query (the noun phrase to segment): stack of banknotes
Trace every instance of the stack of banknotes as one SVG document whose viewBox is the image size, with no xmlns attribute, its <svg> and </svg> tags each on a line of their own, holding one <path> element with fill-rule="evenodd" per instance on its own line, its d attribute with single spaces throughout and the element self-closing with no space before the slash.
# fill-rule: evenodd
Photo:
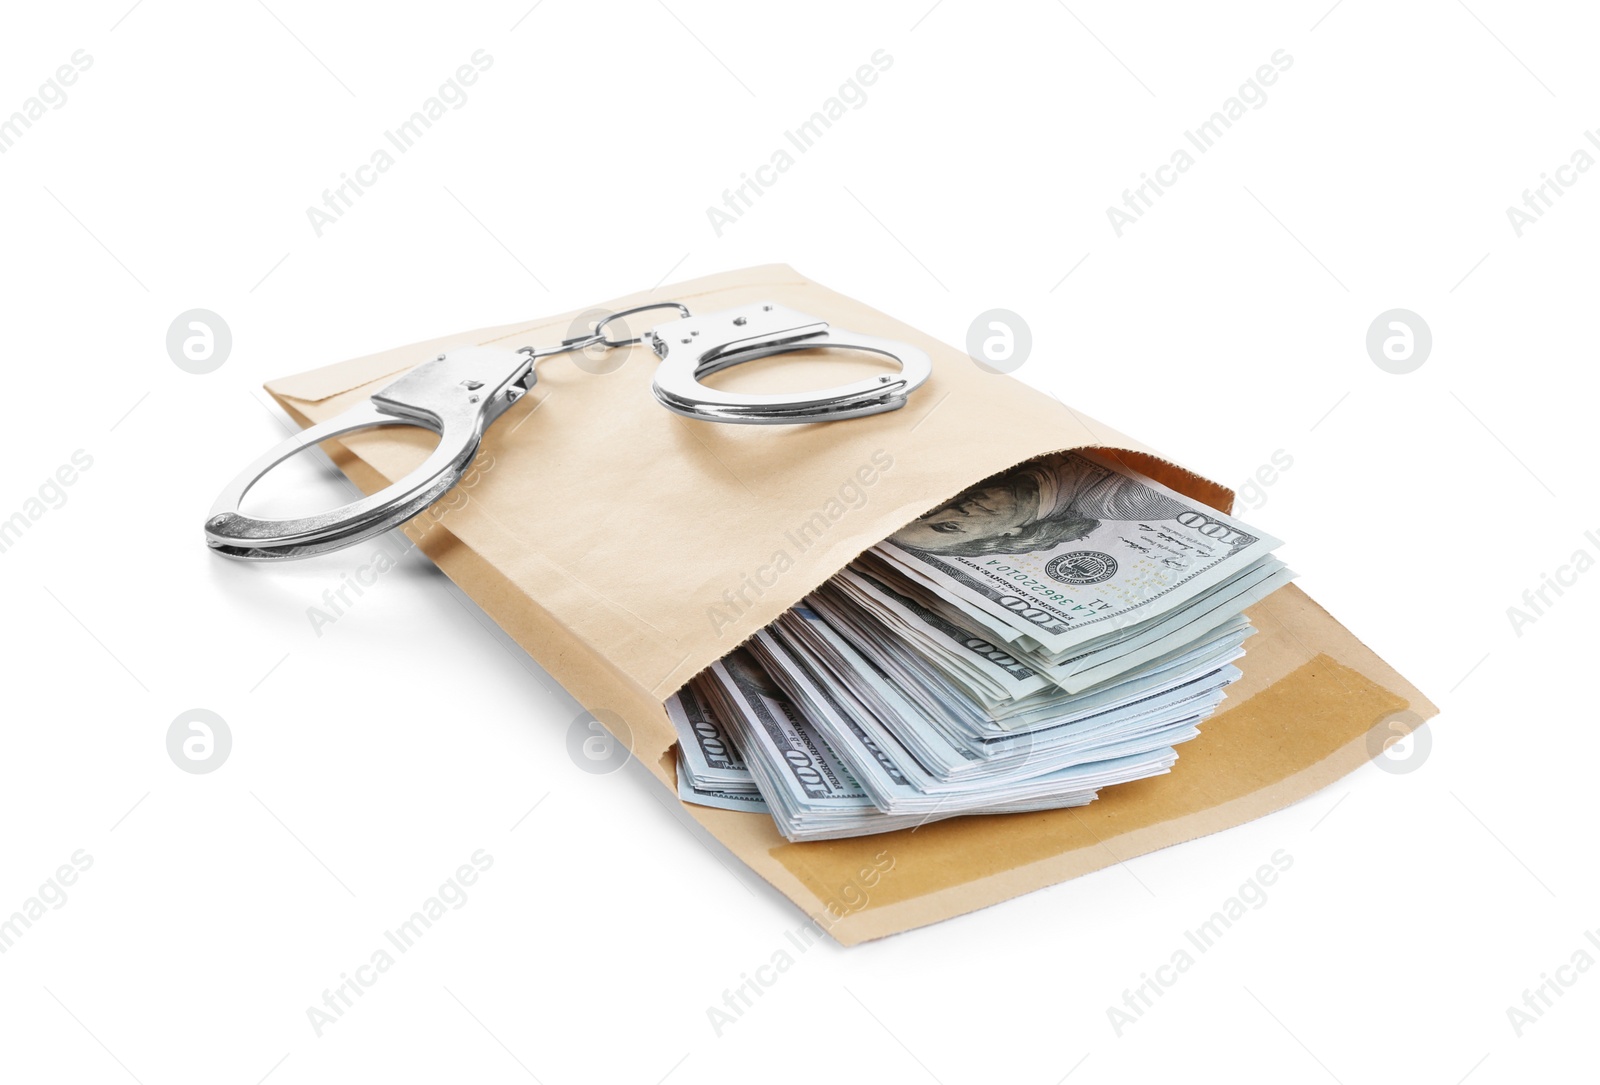
<svg viewBox="0 0 1600 1085">
<path fill-rule="evenodd" d="M 784 837 L 796 841 L 865 835 L 960 815 L 1033 811 L 1089 804 L 1102 788 L 1169 772 L 1183 743 L 1220 704 L 1252 628 L 1243 611 L 1295 575 L 1271 553 L 1280 542 L 1099 454 L 1070 451 L 1030 462 L 974 486 L 873 548 L 673 696 L 666 708 L 679 734 L 678 785 L 684 801 L 726 809 L 768 812 Z"/>
</svg>

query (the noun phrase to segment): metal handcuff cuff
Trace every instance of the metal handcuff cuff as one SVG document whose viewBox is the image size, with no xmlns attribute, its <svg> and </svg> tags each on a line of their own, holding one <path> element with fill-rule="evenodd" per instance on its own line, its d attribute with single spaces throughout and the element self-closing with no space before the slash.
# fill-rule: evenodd
<svg viewBox="0 0 1600 1085">
<path fill-rule="evenodd" d="M 908 344 L 833 328 L 822 320 L 773 303 L 757 303 L 696 318 L 682 303 L 665 302 L 613 312 L 596 323 L 592 332 L 548 347 L 463 346 L 424 362 L 342 414 L 298 433 L 250 464 L 221 492 L 205 522 L 207 544 L 214 552 L 233 559 L 262 561 L 303 558 L 342 549 L 396 527 L 425 510 L 458 483 L 474 459 L 487 429 L 536 384 L 535 365 L 544 358 L 597 346 L 609 350 L 647 342 L 659 359 L 652 389 L 656 399 L 669 410 L 692 419 L 732 424 L 797 424 L 848 419 L 899 409 L 932 372 L 928 354 Z M 265 519 L 243 514 L 239 508 L 247 492 L 275 466 L 320 442 L 364 429 L 407 424 L 440 434 L 438 446 L 420 466 L 382 490 L 337 508 L 296 519 Z M 820 348 L 848 349 L 885 355 L 899 362 L 901 371 L 807 394 L 741 394 L 710 389 L 700 379 L 727 368 L 765 357 Z M 611 340 L 606 329 L 612 322 L 653 309 L 675 309 L 680 316 L 632 339 Z"/>
</svg>

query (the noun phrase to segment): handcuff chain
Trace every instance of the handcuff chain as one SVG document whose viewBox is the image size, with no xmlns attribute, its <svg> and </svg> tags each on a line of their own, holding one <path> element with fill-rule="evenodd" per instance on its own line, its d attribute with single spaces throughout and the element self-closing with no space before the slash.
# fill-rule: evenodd
<svg viewBox="0 0 1600 1085">
<path fill-rule="evenodd" d="M 611 340 L 606 333 L 607 326 L 613 322 L 646 311 L 668 308 L 677 310 L 680 319 L 687 319 L 691 314 L 687 306 L 677 302 L 663 302 L 646 304 L 612 312 L 596 322 L 589 334 L 566 339 L 556 346 L 543 348 L 531 346 L 518 347 L 518 352 L 525 354 L 535 361 L 568 352 L 585 350 L 591 346 L 598 345 L 607 350 L 631 346 L 640 342 L 643 337 L 637 336 L 622 340 Z"/>
</svg>

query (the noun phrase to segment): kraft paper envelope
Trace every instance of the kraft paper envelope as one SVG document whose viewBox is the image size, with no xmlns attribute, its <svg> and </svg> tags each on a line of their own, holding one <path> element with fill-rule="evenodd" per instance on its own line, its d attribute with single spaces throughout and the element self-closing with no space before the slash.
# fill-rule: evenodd
<svg viewBox="0 0 1600 1085">
<path fill-rule="evenodd" d="M 656 356 L 641 345 L 594 360 L 570 355 L 541 361 L 535 388 L 488 431 L 476 470 L 456 493 L 407 529 L 422 549 L 554 677 L 619 736 L 675 796 L 674 734 L 662 702 L 690 678 L 768 623 L 864 550 L 977 481 L 1028 459 L 1066 448 L 1099 448 L 1195 500 L 1230 511 L 1233 494 L 1015 380 L 980 369 L 965 354 L 779 265 L 717 275 L 609 302 L 605 310 L 674 299 L 700 313 L 771 300 L 850 330 L 916 344 L 933 358 L 933 376 L 900 411 L 842 422 L 788 426 L 734 426 L 687 420 L 660 407 L 650 392 Z M 765 815 L 686 807 L 711 834 L 846 945 L 925 925 L 1263 815 L 1325 786 L 1437 711 L 1420 693 L 1292 584 L 1248 609 L 1259 633 L 1248 641 L 1240 680 L 1169 775 L 1109 789 L 1085 809 L 950 819 L 907 831 L 836 841 L 788 844 Z M 436 339 L 273 381 L 266 387 L 302 426 L 326 420 L 440 351 L 470 344 L 545 345 L 569 336 L 575 313 Z M 328 442 L 336 463 L 368 493 L 403 475 L 433 447 L 433 435 L 394 426 Z M 731 369 L 712 381 L 735 389 L 818 388 L 855 380 L 869 363 L 795 354 Z"/>
</svg>

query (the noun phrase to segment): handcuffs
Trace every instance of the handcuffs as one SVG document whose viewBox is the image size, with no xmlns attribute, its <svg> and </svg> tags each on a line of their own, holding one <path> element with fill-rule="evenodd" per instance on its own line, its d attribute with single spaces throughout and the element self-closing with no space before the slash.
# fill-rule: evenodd
<svg viewBox="0 0 1600 1085">
<path fill-rule="evenodd" d="M 593 347 L 616 349 L 646 342 L 660 359 L 651 390 L 666 409 L 692 419 L 733 424 L 797 424 L 848 419 L 899 409 L 932 372 L 927 353 L 908 344 L 829 327 L 825 321 L 773 303 L 760 303 L 695 317 L 684 304 L 666 301 L 607 314 L 590 332 L 548 347 L 463 346 L 424 362 L 342 414 L 297 433 L 246 467 L 220 494 L 205 522 L 207 545 L 218 554 L 239 560 L 262 561 L 303 558 L 339 550 L 392 529 L 421 513 L 458 483 L 476 456 L 486 430 L 536 384 L 535 366 L 541 359 Z M 258 518 L 239 511 L 246 493 L 275 466 L 320 442 L 362 430 L 389 425 L 413 425 L 439 434 L 439 445 L 420 466 L 382 490 L 342 506 L 308 516 L 285 519 Z M 899 361 L 901 371 L 805 394 L 744 394 L 715 390 L 700 380 L 726 368 L 765 357 L 818 348 L 838 348 L 877 353 Z M 654 309 L 675 309 L 680 316 L 635 338 L 611 340 L 607 333 L 608 324 Z"/>
</svg>

